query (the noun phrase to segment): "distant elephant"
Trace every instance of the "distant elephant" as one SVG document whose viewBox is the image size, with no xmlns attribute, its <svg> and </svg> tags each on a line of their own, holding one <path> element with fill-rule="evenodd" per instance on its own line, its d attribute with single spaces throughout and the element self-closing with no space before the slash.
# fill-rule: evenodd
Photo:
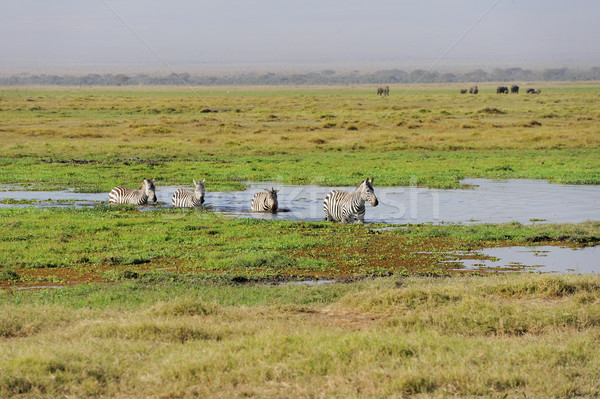
<svg viewBox="0 0 600 399">
<path fill-rule="evenodd" d="M 377 92 L 378 95 L 384 95 L 388 96 L 389 94 L 389 86 L 385 85 L 387 86 L 382 86 L 378 87 Z"/>
<path fill-rule="evenodd" d="M 467 89 L 461 89 L 460 92 L 462 94 L 466 94 L 467 93 Z"/>
<path fill-rule="evenodd" d="M 475 84 L 475 86 L 473 86 L 469 89 L 469 93 L 472 94 L 478 94 L 478 88 Z"/>
<path fill-rule="evenodd" d="M 530 94 L 540 94 L 541 92 L 541 90 L 539 89 L 529 88 L 528 90 L 527 88 L 527 93 Z"/>
<path fill-rule="evenodd" d="M 512 85 L 510 91 L 511 89 L 511 93 L 516 94 L 518 94 L 519 90 L 519 86 L 515 85 Z"/>
<path fill-rule="evenodd" d="M 504 86 L 498 86 L 497 89 L 497 94 L 508 94 L 509 92 L 509 91 L 508 87 Z"/>
</svg>

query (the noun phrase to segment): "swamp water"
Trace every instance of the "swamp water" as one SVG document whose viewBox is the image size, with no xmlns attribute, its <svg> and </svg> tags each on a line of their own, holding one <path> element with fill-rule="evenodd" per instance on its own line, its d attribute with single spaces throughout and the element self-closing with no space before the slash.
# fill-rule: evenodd
<svg viewBox="0 0 600 399">
<path fill-rule="evenodd" d="M 537 222 L 560 223 L 577 223 L 589 220 L 600 220 L 600 186 L 565 185 L 536 180 L 515 180 L 466 179 L 461 182 L 471 188 L 447 190 L 412 187 L 374 187 L 380 204 L 376 208 L 366 204 L 365 222 L 372 223 L 407 224 L 432 223 L 436 224 L 449 223 L 467 224 L 478 223 L 505 223 L 513 221 L 525 224 Z M 323 200 L 329 191 L 336 189 L 351 191 L 355 187 L 333 187 L 284 185 L 273 183 L 249 183 L 247 190 L 235 192 L 211 192 L 209 183 L 205 199 L 207 209 L 233 217 L 246 217 L 289 220 L 323 221 Z M 600 273 L 600 247 L 577 249 L 554 247 L 505 247 L 484 249 L 476 253 L 481 259 L 463 259 L 459 253 L 453 261 L 460 270 L 534 270 L 544 272 L 577 273 Z M 41 202 L 30 204 L 0 204 L 0 207 L 29 206 L 45 207 L 54 206 L 94 206 L 108 201 L 108 193 L 77 193 L 70 190 L 60 191 L 18 191 L 19 186 L 2 186 L 0 193 L 0 200 L 7 199 Z M 276 214 L 259 214 L 250 212 L 250 204 L 254 194 L 270 187 L 280 188 L 278 199 L 280 211 Z M 154 210 L 170 208 L 171 198 L 175 190 L 184 186 L 157 186 L 156 192 L 159 203 L 138 208 L 142 210 Z"/>
<path fill-rule="evenodd" d="M 380 204 L 375 208 L 366 203 L 365 221 L 371 223 L 408 224 L 431 223 L 459 223 L 463 224 L 482 223 L 503 223 L 515 221 L 525 224 L 538 221 L 554 223 L 577 223 L 589 220 L 600 220 L 600 186 L 565 185 L 536 180 L 508 180 L 466 179 L 461 182 L 471 188 L 449 190 L 412 187 L 374 187 Z M 290 220 L 323 221 L 323 200 L 329 191 L 336 189 L 351 191 L 355 187 L 334 187 L 287 185 L 272 183 L 249 183 L 247 190 L 234 192 L 211 192 L 208 182 L 204 205 L 209 209 L 237 217 L 248 217 Z M 77 193 L 70 190 L 60 191 L 19 191 L 17 186 L 0 186 L 0 200 L 8 199 L 40 202 L 26 205 L 0 204 L 1 207 L 28 206 L 46 207 L 51 206 L 93 206 L 99 203 L 107 203 L 109 193 Z M 276 215 L 251 213 L 250 204 L 254 194 L 270 187 L 280 188 L 278 199 L 280 211 Z M 156 192 L 158 203 L 139 208 L 146 210 L 169 208 L 172 196 L 176 189 L 189 186 L 157 186 Z"/>
<path fill-rule="evenodd" d="M 527 247 L 521 246 L 488 248 L 467 253 L 453 253 L 456 259 L 445 261 L 446 263 L 458 265 L 455 270 L 486 271 L 530 271 L 550 273 L 564 273 L 585 274 L 600 273 L 600 246 L 593 247 L 575 248 L 548 246 Z M 486 259 L 468 259 L 474 255 Z"/>
</svg>

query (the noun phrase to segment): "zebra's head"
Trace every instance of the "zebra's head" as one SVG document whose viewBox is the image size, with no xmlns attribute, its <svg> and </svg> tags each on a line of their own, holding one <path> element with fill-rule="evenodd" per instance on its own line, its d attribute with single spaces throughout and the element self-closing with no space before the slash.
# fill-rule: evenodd
<svg viewBox="0 0 600 399">
<path fill-rule="evenodd" d="M 277 193 L 281 190 L 279 189 L 274 189 L 273 186 L 270 190 L 268 189 L 263 189 L 268 193 L 267 198 L 267 203 L 270 209 L 270 210 L 275 211 L 278 207 Z"/>
<path fill-rule="evenodd" d="M 372 186 L 374 178 L 368 178 L 359 185 L 358 189 L 361 193 L 361 199 L 369 202 L 373 206 L 378 206 L 378 200 L 375 195 L 374 190 Z"/>
<path fill-rule="evenodd" d="M 205 183 L 205 179 L 204 178 L 201 182 L 199 181 L 193 180 L 194 185 L 195 189 L 194 193 L 196 197 L 200 197 L 202 205 L 205 201 L 204 199 L 205 193 L 205 186 L 204 188 Z"/>
<path fill-rule="evenodd" d="M 142 183 L 142 188 L 144 192 L 144 194 L 148 196 L 148 198 L 152 200 L 153 202 L 157 202 L 157 198 L 155 192 L 155 188 L 154 184 L 155 180 L 154 177 L 152 180 L 148 179 L 144 179 Z"/>
</svg>

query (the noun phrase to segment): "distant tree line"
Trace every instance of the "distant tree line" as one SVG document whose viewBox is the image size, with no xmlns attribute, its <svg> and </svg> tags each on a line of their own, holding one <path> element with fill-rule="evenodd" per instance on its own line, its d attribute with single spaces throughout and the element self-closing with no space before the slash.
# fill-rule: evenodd
<svg viewBox="0 0 600 399">
<path fill-rule="evenodd" d="M 398 69 L 381 70 L 367 73 L 357 71 L 347 72 L 338 72 L 328 69 L 319 72 L 291 73 L 254 72 L 217 75 L 192 75 L 188 73 L 171 74 L 163 76 L 159 76 L 141 73 L 129 76 L 124 74 L 99 74 L 93 73 L 82 75 L 23 74 L 0 77 L 0 86 L 48 85 L 53 86 L 129 86 L 190 85 L 194 86 L 245 85 L 340 85 L 363 84 L 428 83 L 489 82 L 557 81 L 581 81 L 600 80 L 600 67 L 593 67 L 586 69 L 553 68 L 536 71 L 516 67 L 511 68 L 496 68 L 490 71 L 479 69 L 463 73 L 430 71 L 419 69 L 408 72 Z"/>
</svg>

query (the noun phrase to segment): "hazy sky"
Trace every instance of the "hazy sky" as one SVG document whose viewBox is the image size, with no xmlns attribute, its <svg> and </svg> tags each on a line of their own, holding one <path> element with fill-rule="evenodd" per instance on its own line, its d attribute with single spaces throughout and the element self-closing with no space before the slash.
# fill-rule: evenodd
<svg viewBox="0 0 600 399">
<path fill-rule="evenodd" d="M 300 1 L 270 0 L 239 1 L 225 0 L 204 1 L 188 0 L 0 0 L 0 68 L 14 70 L 55 70 L 84 67 L 92 70 L 108 65 L 159 71 L 180 70 L 184 66 L 197 65 L 197 71 L 216 65 L 295 65 L 328 65 L 350 69 L 384 66 L 408 69 L 412 66 L 428 67 L 439 60 L 434 69 L 441 70 L 453 65 L 504 66 L 539 66 L 600 65 L 600 0 L 425 0 L 420 1 L 376 0 L 304 0 Z"/>
</svg>

